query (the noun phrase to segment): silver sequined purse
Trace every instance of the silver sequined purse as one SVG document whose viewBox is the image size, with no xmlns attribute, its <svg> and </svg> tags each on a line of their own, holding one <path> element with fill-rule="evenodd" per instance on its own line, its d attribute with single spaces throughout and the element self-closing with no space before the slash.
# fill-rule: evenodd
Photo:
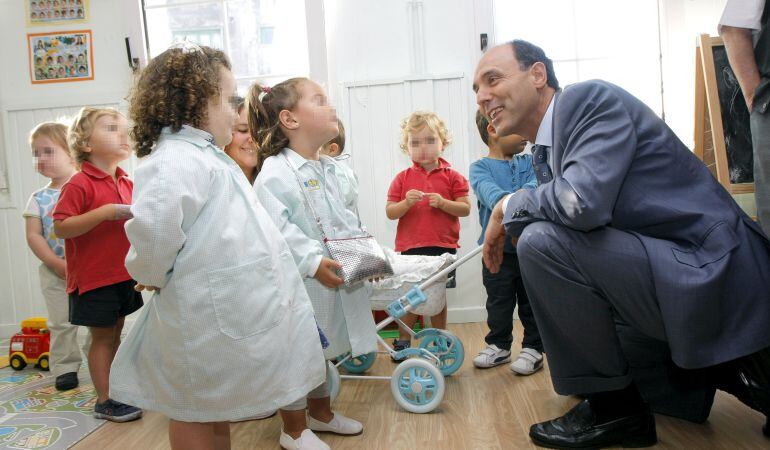
<svg viewBox="0 0 770 450">
<path fill-rule="evenodd" d="M 367 233 L 358 237 L 331 239 L 326 236 L 320 219 L 316 213 L 300 179 L 298 173 L 283 154 L 285 161 L 294 173 L 307 205 L 315 219 L 321 234 L 323 241 L 329 252 L 330 256 L 342 266 L 339 273 L 345 285 L 349 286 L 362 281 L 375 278 L 383 278 L 395 274 L 383 250 L 374 237 Z"/>
</svg>

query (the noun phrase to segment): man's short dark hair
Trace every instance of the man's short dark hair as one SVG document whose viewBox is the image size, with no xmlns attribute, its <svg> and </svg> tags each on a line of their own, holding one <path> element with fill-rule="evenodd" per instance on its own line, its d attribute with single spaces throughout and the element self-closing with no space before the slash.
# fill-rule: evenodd
<svg viewBox="0 0 770 450">
<path fill-rule="evenodd" d="M 545 65 L 547 77 L 547 85 L 557 90 L 559 89 L 559 84 L 554 71 L 552 60 L 546 56 L 543 50 L 539 47 L 527 41 L 517 39 L 510 42 L 514 51 L 514 55 L 519 63 L 520 69 L 525 70 L 529 69 L 535 63 L 540 62 Z"/>
<path fill-rule="evenodd" d="M 480 110 L 477 110 L 476 115 L 476 119 L 475 119 L 478 130 L 481 138 L 485 145 L 489 146 L 489 134 L 487 128 L 489 123 L 486 117 L 482 114 Z"/>
</svg>

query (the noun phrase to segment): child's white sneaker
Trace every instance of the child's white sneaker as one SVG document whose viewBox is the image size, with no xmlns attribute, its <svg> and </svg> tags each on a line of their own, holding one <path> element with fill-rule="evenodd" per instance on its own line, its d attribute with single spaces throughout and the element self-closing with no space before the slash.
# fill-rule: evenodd
<svg viewBox="0 0 770 450">
<path fill-rule="evenodd" d="M 330 447 L 313 433 L 310 429 L 304 429 L 299 438 L 295 439 L 281 430 L 281 433 L 279 443 L 282 448 L 288 450 L 330 450 Z"/>
<path fill-rule="evenodd" d="M 359 422 L 353 419 L 344 416 L 334 411 L 332 420 L 328 423 L 323 422 L 313 418 L 309 413 L 307 417 L 307 425 L 311 430 L 319 432 L 328 432 L 341 435 L 357 435 L 363 433 L 363 425 Z"/>
<path fill-rule="evenodd" d="M 543 364 L 543 355 L 536 350 L 529 348 L 523 348 L 514 362 L 510 366 L 512 371 L 520 375 L 530 375 L 541 369 Z"/>
<path fill-rule="evenodd" d="M 510 361 L 511 351 L 502 349 L 493 344 L 490 344 L 475 357 L 473 361 L 474 366 L 478 368 L 490 368 Z"/>
</svg>

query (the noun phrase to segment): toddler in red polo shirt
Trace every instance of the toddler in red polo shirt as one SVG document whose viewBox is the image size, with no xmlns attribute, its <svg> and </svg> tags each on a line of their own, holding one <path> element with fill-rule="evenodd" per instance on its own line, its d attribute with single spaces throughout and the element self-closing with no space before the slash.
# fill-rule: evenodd
<svg viewBox="0 0 770 450">
<path fill-rule="evenodd" d="M 124 227 L 125 221 L 132 216 L 130 210 L 133 184 L 118 164 L 130 156 L 126 118 L 115 109 L 84 107 L 76 116 L 68 132 L 68 142 L 73 159 L 80 165 L 81 171 L 72 177 L 63 187 L 53 215 L 55 233 L 65 240 L 67 291 L 69 298 L 69 316 L 71 324 L 89 327 L 92 342 L 88 356 L 89 370 L 97 395 L 94 417 L 120 422 L 138 419 L 143 414 L 141 409 L 109 399 L 109 375 L 111 363 L 120 343 L 120 338 L 125 316 L 139 309 L 143 304 L 141 295 L 134 290 L 135 283 L 127 272 L 124 262 L 129 246 Z"/>
<path fill-rule="evenodd" d="M 387 218 L 398 221 L 395 249 L 403 254 L 436 256 L 445 253 L 457 253 L 460 225 L 458 218 L 468 216 L 470 212 L 468 180 L 461 174 L 451 168 L 449 163 L 441 157 L 444 150 L 451 142 L 450 133 L 442 120 L 433 112 L 415 111 L 401 122 L 401 149 L 410 156 L 413 163 L 411 167 L 397 174 L 389 189 L 386 210 Z M 410 346 L 410 335 L 404 330 L 400 330 L 400 337 L 394 341 L 394 349 L 401 350 Z M 441 312 L 431 318 L 431 323 L 434 328 L 446 329 L 446 304 Z M 416 315 L 409 313 L 401 319 L 408 327 L 413 327 L 417 319 Z"/>
</svg>

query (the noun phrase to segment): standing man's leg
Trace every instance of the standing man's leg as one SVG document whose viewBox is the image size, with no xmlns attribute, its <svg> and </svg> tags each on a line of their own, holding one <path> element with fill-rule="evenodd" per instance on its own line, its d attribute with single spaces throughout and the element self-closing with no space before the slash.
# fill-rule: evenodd
<svg viewBox="0 0 770 450">
<path fill-rule="evenodd" d="M 636 329 L 653 338 L 665 340 L 663 325 L 655 295 L 649 261 L 644 247 L 634 235 L 610 228 L 584 233 L 547 222 L 537 222 L 527 226 L 519 239 L 517 249 L 523 279 L 544 345 L 548 349 L 549 365 L 555 390 L 561 394 L 589 394 L 588 398 L 562 417 L 532 426 L 530 435 L 536 443 L 569 446 L 582 445 L 595 446 L 619 444 L 628 445 L 650 445 L 657 441 L 652 415 L 633 384 L 615 327 L 615 315 Z"/>
<path fill-rule="evenodd" d="M 766 235 L 770 236 L 770 111 L 763 114 L 755 111 L 750 114 L 750 120 L 754 161 L 754 173 L 755 195 L 757 214 L 760 223 Z"/>
</svg>

